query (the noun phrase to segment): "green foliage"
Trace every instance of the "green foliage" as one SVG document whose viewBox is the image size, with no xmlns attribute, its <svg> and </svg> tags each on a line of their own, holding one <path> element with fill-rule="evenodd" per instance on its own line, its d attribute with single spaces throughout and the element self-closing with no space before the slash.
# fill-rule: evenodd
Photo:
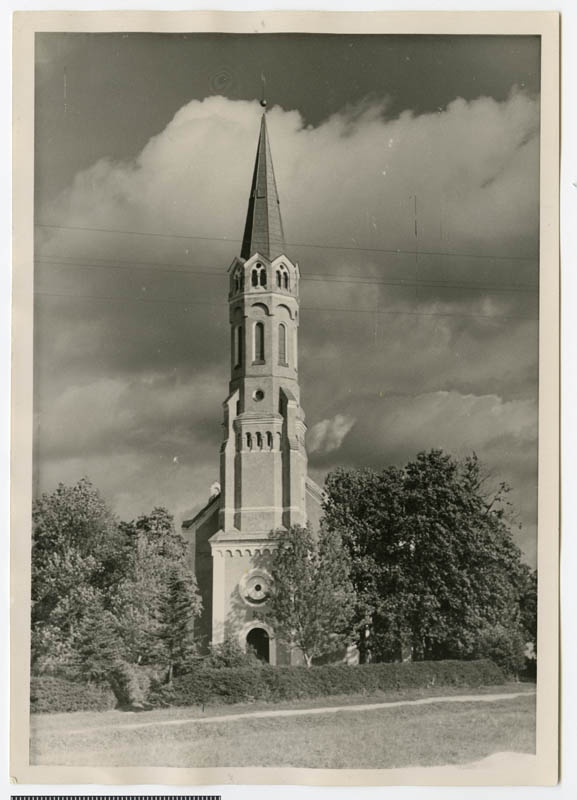
<svg viewBox="0 0 577 800">
<path fill-rule="evenodd" d="M 311 667 L 272 667 L 264 664 L 259 670 L 248 667 L 201 670 L 176 678 L 170 687 L 164 686 L 153 691 L 148 698 L 151 705 L 189 706 L 210 703 L 234 703 L 258 701 L 277 701 L 351 694 L 371 694 L 413 688 L 453 686 L 471 688 L 504 684 L 504 676 L 499 667 L 489 661 L 441 661 L 437 662 L 414 662 L 393 664 L 333 665 Z"/>
<path fill-rule="evenodd" d="M 507 488 L 503 483 L 493 492 L 488 491 L 480 464 L 475 456 L 460 461 L 438 450 L 420 454 L 402 469 L 391 467 L 379 472 L 371 470 L 336 470 L 326 481 L 325 525 L 341 535 L 350 559 L 352 579 L 357 593 L 355 620 L 361 648 L 366 645 L 365 628 L 370 629 L 369 648 L 376 660 L 464 658 L 490 654 L 479 649 L 488 642 L 486 631 L 503 624 L 513 637 L 512 648 L 522 627 L 520 615 L 520 588 L 526 584 L 526 570 L 507 524 Z"/>
<path fill-rule="evenodd" d="M 80 711 L 104 711 L 113 709 L 117 703 L 114 695 L 110 688 L 71 680 L 56 676 L 42 675 L 44 676 L 32 676 L 30 683 L 30 709 L 32 713 L 60 713 Z"/>
<path fill-rule="evenodd" d="M 350 578 L 348 560 L 338 533 L 321 530 L 319 538 L 315 537 L 309 528 L 296 526 L 275 535 L 276 546 L 273 552 L 271 566 L 272 588 L 265 616 L 274 628 L 276 637 L 290 645 L 295 644 L 303 652 L 307 665 L 311 665 L 312 659 L 334 650 L 345 643 L 350 634 L 355 602 L 354 589 Z"/>
</svg>

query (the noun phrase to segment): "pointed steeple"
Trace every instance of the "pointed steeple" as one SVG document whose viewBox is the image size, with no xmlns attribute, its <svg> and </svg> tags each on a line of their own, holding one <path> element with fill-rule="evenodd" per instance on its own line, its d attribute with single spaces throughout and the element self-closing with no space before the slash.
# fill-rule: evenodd
<svg viewBox="0 0 577 800">
<path fill-rule="evenodd" d="M 284 252 L 285 247 L 279 200 L 274 173 L 266 122 L 266 111 L 262 116 L 259 139 L 250 194 L 246 221 L 241 251 L 241 257 L 246 260 L 257 252 L 271 260 Z"/>
</svg>

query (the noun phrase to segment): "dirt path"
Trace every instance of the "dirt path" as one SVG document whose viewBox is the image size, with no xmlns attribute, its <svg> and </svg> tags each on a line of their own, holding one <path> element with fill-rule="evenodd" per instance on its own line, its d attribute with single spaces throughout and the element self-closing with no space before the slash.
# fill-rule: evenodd
<svg viewBox="0 0 577 800">
<path fill-rule="evenodd" d="M 162 720 L 115 724 L 71 729 L 58 731 L 62 734 L 82 734 L 105 730 L 129 730 L 160 726 L 233 722 L 248 719 L 270 718 L 292 716 L 299 716 L 348 712 L 367 711 L 405 706 L 417 706 L 444 703 L 484 702 L 494 702 L 526 696 L 533 696 L 536 692 L 517 692 L 515 693 L 440 696 L 424 698 L 413 700 L 403 700 L 378 703 L 332 706 L 316 708 L 282 709 L 274 709 L 204 717 L 191 717 L 172 720 Z"/>
</svg>

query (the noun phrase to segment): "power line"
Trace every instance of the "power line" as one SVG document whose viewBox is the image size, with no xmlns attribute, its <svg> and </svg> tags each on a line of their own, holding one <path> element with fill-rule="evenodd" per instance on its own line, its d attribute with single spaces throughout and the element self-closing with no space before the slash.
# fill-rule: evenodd
<svg viewBox="0 0 577 800">
<path fill-rule="evenodd" d="M 529 262 L 537 262 L 538 258 L 530 257 L 468 253 L 419 250 L 405 250 L 398 248 L 374 248 L 361 246 L 318 244 L 320 243 L 286 242 L 286 246 L 345 251 L 351 251 L 392 254 L 397 255 L 424 255 L 469 258 L 491 260 L 499 260 Z M 212 237 L 187 234 L 182 234 L 102 228 L 75 226 L 55 225 L 40 223 L 35 223 L 35 227 L 49 229 L 89 231 L 90 232 L 121 234 L 166 238 L 196 240 L 231 243 L 236 244 L 242 240 L 237 237 Z"/>
<path fill-rule="evenodd" d="M 361 313 L 384 315 L 404 315 L 408 316 L 476 318 L 496 320 L 503 320 L 516 319 L 537 321 L 537 317 L 532 317 L 516 315 L 500 315 L 462 314 L 450 312 L 416 312 L 386 309 L 366 309 L 339 307 L 302 306 L 301 310 L 307 311 Z M 189 300 L 170 298 L 161 299 L 157 298 L 108 296 L 100 295 L 88 295 L 35 291 L 34 296 L 66 298 L 70 299 L 121 302 L 130 302 L 150 304 L 174 304 L 188 306 L 208 306 L 224 308 L 226 303 L 222 301 L 218 302 Z"/>
<path fill-rule="evenodd" d="M 474 291 L 509 292 L 535 292 L 539 288 L 537 284 L 502 284 L 496 285 L 468 282 L 455 282 L 436 280 L 425 281 L 421 280 L 412 281 L 407 279 L 389 280 L 382 280 L 369 276 L 342 274 L 336 276 L 328 274 L 313 273 L 300 277 L 301 281 L 309 282 L 366 285 L 404 286 L 408 287 L 421 286 L 429 288 L 463 289 Z M 226 273 L 216 271 L 217 268 L 204 270 L 188 268 L 182 264 L 167 265 L 163 262 L 139 262 L 115 261 L 108 259 L 98 259 L 79 261 L 42 258 L 35 261 L 39 264 L 56 265 L 70 268 L 83 269 L 109 269 L 113 271 L 148 271 L 157 267 L 162 267 L 156 271 L 156 276 L 162 272 L 226 279 Z"/>
</svg>

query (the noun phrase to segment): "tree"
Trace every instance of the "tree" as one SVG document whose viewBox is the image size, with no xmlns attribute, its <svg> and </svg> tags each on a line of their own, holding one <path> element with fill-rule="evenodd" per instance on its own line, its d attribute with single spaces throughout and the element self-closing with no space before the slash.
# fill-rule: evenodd
<svg viewBox="0 0 577 800">
<path fill-rule="evenodd" d="M 390 467 L 378 472 L 371 470 L 338 470 L 326 478 L 325 526 L 341 535 L 351 563 L 351 574 L 357 595 L 355 622 L 361 643 L 368 623 L 372 651 L 380 660 L 466 658 L 479 654 L 480 643 L 495 639 L 497 629 L 501 641 L 505 630 L 514 638 L 521 629 L 520 590 L 525 569 L 507 523 L 506 488 L 502 483 L 494 493 L 488 492 L 482 468 L 476 456 L 459 460 L 438 450 L 420 454 L 402 469 Z"/>
<path fill-rule="evenodd" d="M 346 643 L 351 631 L 351 622 L 354 612 L 354 592 L 349 573 L 348 561 L 338 534 L 322 531 L 317 539 L 308 527 L 293 526 L 288 531 L 274 534 L 276 546 L 273 552 L 271 566 L 272 586 L 266 616 L 274 628 L 276 636 L 290 646 L 295 645 L 302 651 L 307 666 L 311 666 L 313 658 L 331 652 Z"/>
<path fill-rule="evenodd" d="M 185 671 L 196 651 L 194 636 L 194 620 L 200 613 L 202 605 L 194 576 L 180 562 L 171 567 L 160 603 L 159 614 L 159 628 L 157 634 L 161 644 L 159 656 L 161 661 L 167 668 L 167 681 L 170 685 L 174 673 Z"/>
<path fill-rule="evenodd" d="M 36 672 L 63 670 L 93 680 L 106 680 L 114 667 L 117 674 L 129 674 L 130 664 L 159 666 L 168 669 L 169 674 L 182 667 L 193 646 L 192 624 L 201 607 L 193 576 L 186 563 L 186 544 L 174 528 L 172 517 L 166 509 L 158 508 L 130 523 L 118 523 L 101 496 L 86 478 L 70 488 L 60 484 L 54 492 L 42 495 L 33 508 L 32 565 L 32 665 Z"/>
<path fill-rule="evenodd" d="M 84 620 L 105 608 L 111 586 L 116 576 L 106 570 L 106 565 L 118 548 L 120 540 L 117 522 L 98 492 L 87 479 L 83 478 L 71 488 L 60 484 L 54 492 L 43 494 L 33 505 L 32 556 L 32 663 L 40 671 L 74 666 L 79 643 L 84 635 Z"/>
<path fill-rule="evenodd" d="M 118 585 L 112 603 L 112 610 L 118 622 L 120 635 L 124 643 L 127 661 L 143 665 L 164 664 L 171 675 L 175 665 L 182 666 L 185 654 L 191 650 L 193 620 L 200 613 L 201 605 L 193 574 L 186 563 L 186 545 L 183 538 L 175 530 L 172 516 L 166 509 L 157 507 L 148 515 L 142 515 L 135 521 L 123 524 L 124 535 L 129 543 L 126 549 L 126 566 L 125 575 Z M 179 651 L 175 640 L 178 635 L 184 637 Z M 182 619 L 176 620 L 178 608 L 183 613 Z M 171 625 L 176 626 L 177 633 L 171 634 Z"/>
<path fill-rule="evenodd" d="M 538 583 L 537 570 L 531 570 L 527 567 L 523 574 L 520 589 L 520 596 L 521 618 L 527 641 L 532 642 L 536 654 L 537 651 L 537 615 Z"/>
</svg>

